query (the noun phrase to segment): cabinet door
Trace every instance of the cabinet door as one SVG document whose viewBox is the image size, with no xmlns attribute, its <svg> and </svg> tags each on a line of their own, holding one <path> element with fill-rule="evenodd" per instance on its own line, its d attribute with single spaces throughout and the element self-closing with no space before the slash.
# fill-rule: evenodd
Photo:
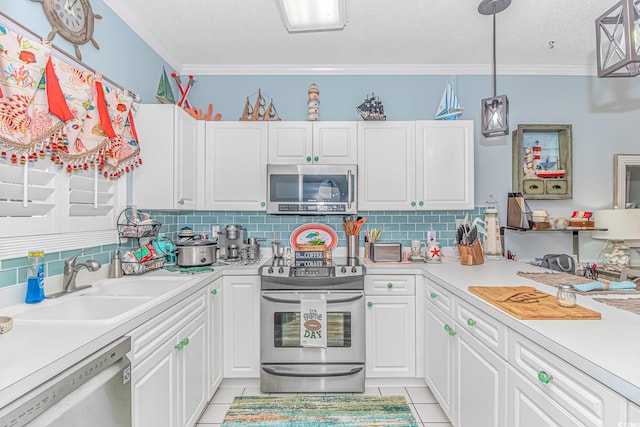
<svg viewBox="0 0 640 427">
<path fill-rule="evenodd" d="M 252 210 L 257 211 L 266 209 L 266 191 L 267 123 L 247 122 L 228 122 L 220 121 L 206 123 L 206 143 L 205 152 L 207 169 L 206 169 L 205 208 L 215 210 Z"/>
<path fill-rule="evenodd" d="M 207 390 L 207 354 L 208 342 L 207 313 L 203 312 L 181 331 L 177 335 L 178 343 L 182 343 L 183 347 L 176 345 L 179 356 L 178 362 L 179 399 L 179 427 L 190 427 L 194 425 L 208 401 Z"/>
<path fill-rule="evenodd" d="M 312 136 L 312 122 L 281 122 L 269 122 L 268 164 L 311 164 L 313 161 Z"/>
<path fill-rule="evenodd" d="M 357 164 L 357 122 L 341 121 L 313 122 L 313 163 L 318 164 Z"/>
<path fill-rule="evenodd" d="M 507 370 L 507 425 L 511 427 L 562 427 L 583 426 L 580 423 L 556 405 L 553 400 L 546 396 L 539 390 L 534 387 L 531 383 L 510 367 Z"/>
<path fill-rule="evenodd" d="M 178 395 L 177 372 L 177 355 L 175 347 L 177 339 L 169 341 L 132 369 L 132 409 L 133 427 L 145 427 L 149 426 L 160 427 L 178 427 Z"/>
<path fill-rule="evenodd" d="M 208 393 L 209 397 L 213 396 L 221 382 L 223 377 L 223 327 L 222 304 L 222 279 L 218 278 L 208 287 L 209 297 L 208 311 L 209 319 L 209 389 Z"/>
<path fill-rule="evenodd" d="M 425 380 L 444 411 L 451 421 L 455 423 L 453 410 L 454 388 L 453 368 L 454 358 L 454 336 L 451 336 L 448 330 L 454 325 L 451 319 L 438 310 L 430 301 L 425 298 Z"/>
<path fill-rule="evenodd" d="M 256 276 L 230 276 L 223 278 L 223 322 L 225 326 L 224 331 L 224 378 L 259 378 L 260 358 L 260 278 Z"/>
<path fill-rule="evenodd" d="M 631 402 L 628 402 L 627 419 L 626 421 L 629 423 L 634 423 L 636 424 L 634 425 L 640 426 L 640 407 Z M 634 424 L 630 424 L 630 426 L 633 426 Z"/>
<path fill-rule="evenodd" d="M 175 208 L 192 210 L 204 208 L 204 177 L 205 173 L 204 150 L 204 123 L 197 121 L 183 110 L 178 108 L 175 115 L 174 132 L 175 137 L 174 154 L 175 164 L 174 168 L 175 196 Z M 162 192 L 163 188 L 156 188 L 155 192 Z"/>
<path fill-rule="evenodd" d="M 506 377 L 507 363 L 495 353 L 487 348 L 462 327 L 456 324 L 455 331 L 456 358 L 455 381 L 456 398 L 455 405 L 457 425 L 461 427 L 481 426 L 485 427 L 506 427 Z"/>
<path fill-rule="evenodd" d="M 140 143 L 143 148 L 141 155 L 144 164 L 132 174 L 132 204 L 142 209 L 173 209 L 175 204 L 174 185 L 174 116 L 179 108 L 173 105 L 163 104 L 141 104 L 135 116 L 135 124 Z"/>
<path fill-rule="evenodd" d="M 474 209 L 474 151 L 473 122 L 457 120 L 453 121 L 434 121 L 416 121 L 416 165 L 418 208 L 433 210 Z"/>
<path fill-rule="evenodd" d="M 415 377 L 415 298 L 408 296 L 367 296 L 366 323 L 366 377 Z"/>
<path fill-rule="evenodd" d="M 414 209 L 416 205 L 415 136 L 415 122 L 358 122 L 358 137 L 358 210 L 401 210 Z"/>
</svg>

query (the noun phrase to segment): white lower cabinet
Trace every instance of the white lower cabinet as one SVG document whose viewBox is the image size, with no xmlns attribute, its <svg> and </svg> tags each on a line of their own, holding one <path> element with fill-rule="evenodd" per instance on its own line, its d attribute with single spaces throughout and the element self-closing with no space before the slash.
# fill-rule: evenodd
<svg viewBox="0 0 640 427">
<path fill-rule="evenodd" d="M 223 295 L 224 351 L 224 378 L 258 378 L 260 371 L 260 276 L 229 276 L 223 278 Z"/>
<path fill-rule="evenodd" d="M 202 290 L 131 332 L 132 342 L 132 349 L 129 355 L 132 362 L 132 411 L 134 427 L 161 426 L 180 427 L 193 426 L 208 400 L 208 328 L 206 306 L 206 292 Z"/>
<path fill-rule="evenodd" d="M 415 377 L 416 373 L 416 343 L 415 296 L 415 276 L 411 275 L 370 275 L 365 277 L 366 323 L 366 376 L 371 378 L 376 377 Z"/>
<path fill-rule="evenodd" d="M 453 320 L 453 313 L 457 311 L 457 302 L 453 295 L 431 282 L 427 280 L 424 311 L 425 319 L 425 380 L 453 425 L 461 427 L 482 426 L 506 427 L 506 414 L 505 399 L 507 363 L 495 352 L 474 336 L 473 332 L 466 329 L 475 327 L 477 323 L 469 322 L 464 326 Z"/>
<path fill-rule="evenodd" d="M 209 371 L 208 396 L 213 396 L 223 379 L 223 327 L 222 278 L 218 278 L 208 286 L 207 290 L 208 294 L 208 315 L 209 337 L 209 363 L 208 361 Z"/>
<path fill-rule="evenodd" d="M 507 380 L 508 395 L 507 399 L 508 415 L 508 427 L 563 427 L 584 426 L 555 404 L 554 401 L 533 385 L 533 383 L 525 378 L 513 368 L 509 366 L 508 371 Z"/>
<path fill-rule="evenodd" d="M 628 402 L 627 419 L 627 423 L 628 421 L 629 425 L 623 427 L 636 427 L 640 426 L 640 406 L 634 404 L 630 402 Z"/>
<path fill-rule="evenodd" d="M 544 427 L 548 426 L 567 427 L 575 426 L 592 427 L 624 426 L 628 419 L 640 418 L 640 410 L 617 393 L 562 359 L 431 280 L 425 279 L 424 311 L 425 323 L 425 380 L 452 423 L 456 427 L 488 426 L 505 427 Z"/>
<path fill-rule="evenodd" d="M 529 386 L 541 393 L 565 412 L 569 414 L 578 421 L 577 425 L 593 427 L 600 427 L 617 426 L 620 421 L 626 420 L 627 403 L 626 399 L 545 349 L 514 331 L 509 330 L 509 364 L 529 382 Z M 509 389 L 511 399 L 517 400 L 522 392 Z M 521 416 L 516 413 L 511 421 L 517 420 Z M 522 388 L 521 381 L 512 380 Z M 557 425 L 573 425 L 560 423 Z"/>
<path fill-rule="evenodd" d="M 506 421 L 506 410 L 505 403 L 507 362 L 476 339 L 465 328 L 455 325 L 455 347 L 454 352 L 456 360 L 453 364 L 455 368 L 455 383 L 454 388 L 456 392 L 454 417 L 457 421 L 457 426 L 511 426 Z"/>
<path fill-rule="evenodd" d="M 426 382 L 442 408 L 453 423 L 454 377 L 454 342 L 449 332 L 453 321 L 438 309 L 427 299 L 425 303 L 425 367 L 424 371 Z"/>
</svg>

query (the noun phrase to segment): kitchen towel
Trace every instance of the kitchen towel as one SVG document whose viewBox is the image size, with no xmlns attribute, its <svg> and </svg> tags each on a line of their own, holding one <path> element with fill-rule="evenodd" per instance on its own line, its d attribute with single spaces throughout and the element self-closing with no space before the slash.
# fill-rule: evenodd
<svg viewBox="0 0 640 427">
<path fill-rule="evenodd" d="M 300 302 L 300 343 L 302 347 L 314 347 L 327 348 L 326 329 L 326 300 L 322 295 L 302 294 Z"/>
<path fill-rule="evenodd" d="M 574 289 L 581 292 L 587 292 L 595 290 L 635 290 L 637 285 L 632 282 L 628 281 L 614 282 L 612 281 L 605 280 L 601 281 L 595 281 L 584 284 L 573 285 Z"/>
</svg>

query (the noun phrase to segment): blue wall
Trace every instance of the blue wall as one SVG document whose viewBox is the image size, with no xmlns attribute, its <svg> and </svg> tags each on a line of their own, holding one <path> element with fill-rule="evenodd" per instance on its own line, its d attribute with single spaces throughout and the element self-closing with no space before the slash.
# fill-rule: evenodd
<svg viewBox="0 0 640 427">
<path fill-rule="evenodd" d="M 491 76 L 455 75 L 277 76 L 230 75 L 226 76 L 196 76 L 196 83 L 189 97 L 191 104 L 204 109 L 211 102 L 214 106 L 214 113 L 221 113 L 224 120 L 238 120 L 246 98 L 259 88 L 273 99 L 280 117 L 285 120 L 305 120 L 308 85 L 317 82 L 320 92 L 320 116 L 322 120 L 360 120 L 354 108 L 372 91 L 381 97 L 389 120 L 425 120 L 432 119 L 446 81 L 452 83 L 465 110 L 462 119 L 475 120 L 475 206 L 481 206 L 491 193 L 498 202 L 501 220 L 504 224 L 506 195 L 511 189 L 511 136 L 487 139 L 480 136 L 478 123 L 480 99 L 491 96 Z M 569 216 L 573 210 L 594 210 L 611 207 L 613 200 L 613 153 L 639 153 L 638 124 L 640 117 L 640 79 L 600 79 L 589 77 L 531 75 L 527 76 L 498 76 L 498 94 L 508 93 L 511 108 L 510 121 L 512 130 L 519 124 L 573 124 L 573 200 L 529 201 L 531 209 L 547 209 L 552 216 Z M 172 71 L 164 61 L 100 0 L 92 0 L 93 10 L 104 18 L 96 23 L 94 37 L 100 45 L 100 51 L 88 44 L 81 47 L 84 62 L 123 86 L 139 94 L 145 103 L 154 103 L 158 81 L 163 66 Z M 169 212 L 164 217 L 169 223 L 210 224 L 243 223 L 255 228 L 255 233 L 265 233 L 263 237 L 271 238 L 269 232 L 271 228 L 281 233 L 279 239 L 284 242 L 290 231 L 289 224 L 278 218 L 255 213 L 187 213 Z M 26 0 L 0 0 L 0 10 L 40 35 L 48 35 L 50 28 L 39 3 Z M 391 221 L 387 224 L 392 237 L 398 232 L 397 239 L 406 242 L 413 230 L 400 230 L 415 219 L 421 231 L 431 224 L 441 224 L 441 218 L 448 218 L 451 214 L 447 212 L 425 213 L 421 223 L 411 212 L 380 212 L 370 216 Z M 5 277 L 18 277 L 20 259 L 3 261 L 0 265 L 0 286 L 5 284 Z M 54 44 L 73 54 L 73 46 L 56 36 Z M 141 141 L 141 150 L 143 161 L 145 150 L 153 150 L 153 141 Z M 53 258 L 64 259 L 64 254 L 50 254 Z"/>
</svg>

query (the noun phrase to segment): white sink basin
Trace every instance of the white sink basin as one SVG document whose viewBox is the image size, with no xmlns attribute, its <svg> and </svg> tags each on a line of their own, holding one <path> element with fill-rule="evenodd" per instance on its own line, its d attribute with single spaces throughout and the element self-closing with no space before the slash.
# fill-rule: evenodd
<svg viewBox="0 0 640 427">
<path fill-rule="evenodd" d="M 152 299 L 151 297 L 121 297 L 80 295 L 76 296 L 68 295 L 55 300 L 49 300 L 25 311 L 13 315 L 15 319 L 32 320 L 73 321 L 98 321 L 102 322 L 114 320 L 121 315 L 138 307 Z"/>
<path fill-rule="evenodd" d="M 193 279 L 193 277 L 187 276 L 163 277 L 142 277 L 132 276 L 130 277 L 124 277 L 116 279 L 106 279 L 96 283 L 84 293 L 88 295 L 123 296 L 147 296 L 154 297 L 162 295 L 172 290 Z"/>
</svg>

